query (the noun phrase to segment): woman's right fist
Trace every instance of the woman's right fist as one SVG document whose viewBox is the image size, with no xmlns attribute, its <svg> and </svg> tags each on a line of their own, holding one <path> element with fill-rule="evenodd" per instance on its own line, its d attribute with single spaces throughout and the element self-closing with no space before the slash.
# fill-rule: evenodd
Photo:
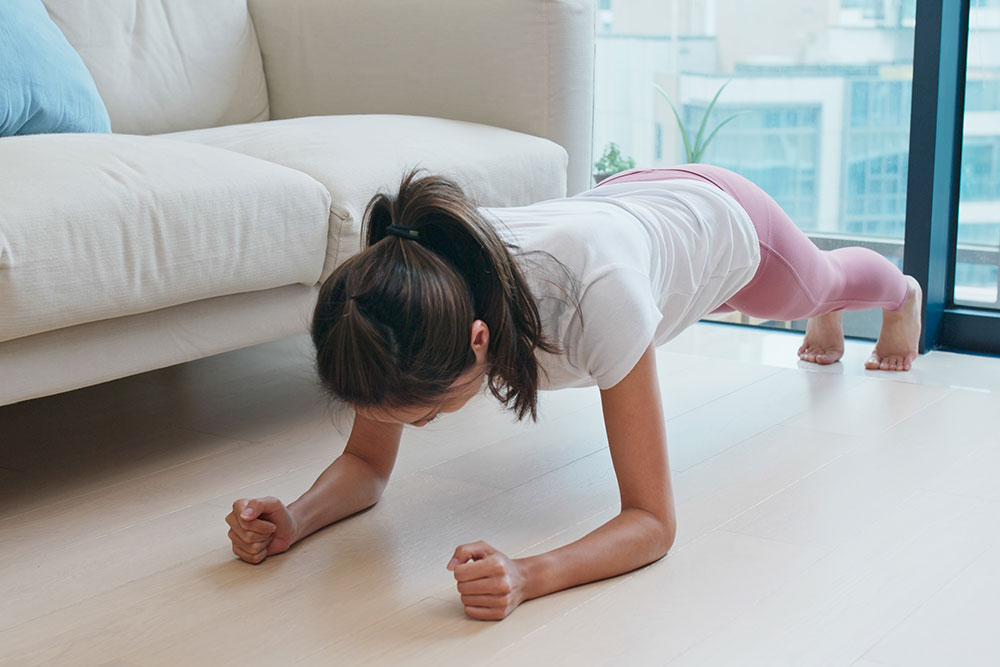
<svg viewBox="0 0 1000 667">
<path fill-rule="evenodd" d="M 226 522 L 230 527 L 228 535 L 232 543 L 232 550 L 240 559 L 253 564 L 259 563 L 269 556 L 285 552 L 296 541 L 297 524 L 293 515 L 281 501 L 273 497 L 254 499 L 239 499 L 234 502 L 232 511 L 226 516 Z"/>
</svg>

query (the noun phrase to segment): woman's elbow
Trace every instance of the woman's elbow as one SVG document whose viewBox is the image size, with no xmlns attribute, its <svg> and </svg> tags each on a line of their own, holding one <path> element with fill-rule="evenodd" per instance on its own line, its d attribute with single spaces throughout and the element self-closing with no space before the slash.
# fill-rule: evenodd
<svg viewBox="0 0 1000 667">
<path fill-rule="evenodd" d="M 676 535 L 676 520 L 673 512 L 651 512 L 647 510 L 641 510 L 644 522 L 644 532 L 646 536 L 648 547 L 654 560 L 658 560 L 666 555 L 673 546 Z"/>
<path fill-rule="evenodd" d="M 657 558 L 663 558 L 673 546 L 676 536 L 676 520 L 672 517 L 668 520 L 660 520 L 657 538 Z"/>
<path fill-rule="evenodd" d="M 675 541 L 677 529 L 676 514 L 672 503 L 657 510 L 654 514 L 657 525 L 657 544 L 661 552 L 659 557 L 665 556 L 672 547 Z"/>
</svg>

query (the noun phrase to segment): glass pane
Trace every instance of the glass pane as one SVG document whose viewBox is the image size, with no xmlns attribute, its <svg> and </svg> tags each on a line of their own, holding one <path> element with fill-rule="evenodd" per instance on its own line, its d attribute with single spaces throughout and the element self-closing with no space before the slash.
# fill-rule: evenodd
<svg viewBox="0 0 1000 667">
<path fill-rule="evenodd" d="M 792 3 L 769 0 L 604 0 L 598 12 L 594 161 L 612 141 L 639 166 L 671 166 L 689 161 L 679 127 L 682 123 L 693 140 L 708 114 L 703 140 L 721 123 L 732 118 L 712 139 L 698 160 L 737 171 L 764 188 L 823 250 L 852 245 L 869 246 L 902 266 L 915 0 L 802 0 Z M 878 311 L 844 314 L 848 335 L 876 337 L 881 319 Z M 803 329 L 805 323 L 758 322 L 732 313 L 719 318 Z M 711 100 L 724 84 L 724 88 L 709 115 Z"/>
<path fill-rule="evenodd" d="M 977 0 L 971 5 L 960 190 L 958 240 L 954 294 L 954 302 L 963 305 L 1000 309 L 1000 296 L 998 270 L 1000 263 L 1000 0 Z"/>
</svg>

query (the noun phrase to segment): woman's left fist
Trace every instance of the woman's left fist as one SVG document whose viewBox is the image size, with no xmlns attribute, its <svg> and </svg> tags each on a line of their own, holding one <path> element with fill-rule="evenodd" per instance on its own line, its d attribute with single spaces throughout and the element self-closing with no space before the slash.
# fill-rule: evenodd
<svg viewBox="0 0 1000 667">
<path fill-rule="evenodd" d="M 458 546 L 446 569 L 453 571 L 466 615 L 478 620 L 501 620 L 511 613 L 524 599 L 525 577 L 517 562 L 509 558 L 486 543 L 479 542 Z"/>
</svg>

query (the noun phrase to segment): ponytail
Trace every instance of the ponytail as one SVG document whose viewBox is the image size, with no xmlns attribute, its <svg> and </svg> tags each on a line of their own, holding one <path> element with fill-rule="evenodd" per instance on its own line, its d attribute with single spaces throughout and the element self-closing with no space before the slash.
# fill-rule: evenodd
<svg viewBox="0 0 1000 667">
<path fill-rule="evenodd" d="M 355 406 L 403 407 L 426 404 L 441 397 L 460 374 L 476 362 L 469 340 L 472 322 L 478 318 L 490 328 L 488 384 L 490 392 L 521 419 L 528 414 L 537 419 L 537 392 L 540 381 L 536 350 L 553 353 L 558 349 L 544 337 L 538 309 L 512 253 L 517 247 L 505 243 L 457 184 L 447 178 L 407 173 L 396 196 L 379 193 L 367 205 L 362 232 L 365 249 L 339 266 L 321 288 L 312 327 L 319 374 L 329 392 Z"/>
</svg>

